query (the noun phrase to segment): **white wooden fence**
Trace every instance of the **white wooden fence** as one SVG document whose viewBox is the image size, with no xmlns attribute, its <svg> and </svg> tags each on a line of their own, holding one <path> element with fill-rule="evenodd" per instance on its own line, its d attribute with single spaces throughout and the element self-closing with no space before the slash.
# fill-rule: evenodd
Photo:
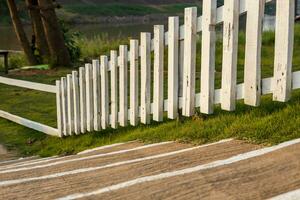
<svg viewBox="0 0 300 200">
<path fill-rule="evenodd" d="M 224 6 L 217 8 L 215 0 L 203 1 L 203 16 L 197 17 L 197 7 L 185 8 L 184 25 L 179 26 L 179 17 L 170 17 L 168 23 L 168 32 L 164 32 L 166 28 L 162 25 L 154 25 L 154 36 L 151 40 L 151 33 L 141 33 L 140 40 L 130 40 L 129 48 L 125 45 L 119 46 L 119 51 L 111 51 L 109 56 L 102 56 L 90 63 L 55 82 L 57 87 L 52 86 L 51 91 L 57 94 L 57 111 L 58 129 L 52 132 L 47 126 L 47 131 L 42 130 L 43 124 L 34 129 L 49 133 L 54 133 L 60 137 L 105 129 L 109 127 L 116 128 L 130 125 L 147 124 L 151 123 L 151 119 L 155 121 L 163 121 L 165 111 L 169 119 L 177 118 L 179 109 L 182 109 L 182 115 L 188 117 L 193 115 L 199 106 L 202 113 L 209 114 L 213 113 L 214 104 L 221 104 L 222 110 L 235 111 L 236 100 L 244 99 L 245 104 L 259 107 L 261 95 L 272 94 L 275 101 L 285 102 L 289 100 L 292 90 L 300 87 L 300 71 L 292 73 L 292 63 L 294 31 L 294 17 L 295 7 L 294 0 L 277 0 L 274 77 L 261 79 L 261 58 L 262 26 L 265 3 L 272 0 L 225 0 Z M 247 13 L 246 42 L 246 47 L 244 73 L 244 83 L 237 85 L 237 63 L 239 14 Z M 216 39 L 215 26 L 223 22 L 223 52 L 221 89 L 215 89 L 215 47 Z M 200 85 L 201 93 L 196 94 L 196 50 L 197 36 L 198 32 L 202 32 L 201 81 Z M 164 77 L 164 56 L 167 56 L 167 81 Z M 167 85 L 167 99 L 164 99 L 164 85 Z M 42 87 L 30 88 L 41 90 Z M 27 122 L 22 124 L 30 127 Z"/>
</svg>

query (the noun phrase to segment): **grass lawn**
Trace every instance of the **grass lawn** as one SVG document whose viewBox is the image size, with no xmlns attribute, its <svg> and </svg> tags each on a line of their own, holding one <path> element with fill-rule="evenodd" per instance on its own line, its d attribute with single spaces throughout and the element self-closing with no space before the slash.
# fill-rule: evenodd
<svg viewBox="0 0 300 200">
<path fill-rule="evenodd" d="M 272 102 L 272 95 L 263 96 L 261 107 L 255 108 L 244 105 L 242 101 L 238 101 L 236 112 L 230 112 L 222 111 L 217 104 L 215 113 L 209 116 L 198 114 L 191 118 L 187 118 L 177 121 L 166 120 L 162 123 L 153 123 L 150 125 L 141 125 L 137 127 L 132 127 L 120 128 L 116 130 L 108 129 L 104 131 L 60 139 L 55 137 L 48 136 L 0 118 L 0 143 L 5 145 L 9 149 L 16 150 L 21 156 L 37 155 L 44 156 L 73 154 L 88 148 L 124 141 L 136 140 L 140 140 L 147 143 L 158 142 L 170 140 L 199 144 L 210 142 L 232 137 L 249 141 L 255 143 L 270 145 L 300 137 L 300 90 L 293 91 L 293 98 L 287 103 Z M 55 95 L 10 86 L 0 85 L 0 109 L 52 126 L 56 126 L 56 118 Z M 32 71 L 11 73 L 9 77 L 51 84 L 54 84 L 55 80 L 71 71 L 71 69 L 61 69 L 58 71 L 53 70 L 36 72 Z M 274 33 L 268 32 L 263 35 L 262 68 L 262 77 L 271 77 L 273 73 L 274 47 Z M 295 43 L 294 52 L 293 71 L 300 70 L 300 25 L 295 27 Z M 244 35 L 240 34 L 238 70 L 238 82 L 243 82 L 244 44 Z M 217 47 L 216 78 L 216 88 L 220 88 L 221 57 L 222 43 L 218 40 Z M 200 71 L 200 52 L 198 49 L 197 64 L 197 72 Z M 197 90 L 199 90 L 199 72 L 197 75 Z M 107 46 L 106 48 L 98 51 L 101 53 L 107 51 Z"/>
</svg>

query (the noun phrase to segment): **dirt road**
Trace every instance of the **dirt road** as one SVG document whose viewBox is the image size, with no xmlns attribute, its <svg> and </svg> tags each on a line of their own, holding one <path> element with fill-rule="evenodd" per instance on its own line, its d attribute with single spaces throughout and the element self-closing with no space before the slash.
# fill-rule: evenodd
<svg viewBox="0 0 300 200">
<path fill-rule="evenodd" d="M 206 145 L 198 146 L 169 142 L 147 145 L 137 142 L 133 142 L 103 147 L 68 157 L 55 157 L 43 159 L 35 159 L 5 164 L 0 165 L 0 198 L 5 199 L 86 199 L 192 199 L 266 199 L 274 197 L 278 199 L 286 199 L 290 196 L 300 200 L 300 139 L 269 147 L 263 147 L 236 140 L 225 140 Z"/>
</svg>

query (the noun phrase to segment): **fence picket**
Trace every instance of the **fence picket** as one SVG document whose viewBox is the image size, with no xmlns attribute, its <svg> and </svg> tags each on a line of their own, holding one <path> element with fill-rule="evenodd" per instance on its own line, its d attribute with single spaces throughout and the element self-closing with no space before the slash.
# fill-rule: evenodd
<svg viewBox="0 0 300 200">
<path fill-rule="evenodd" d="M 106 56 L 102 56 L 100 57 L 101 63 L 100 71 L 101 77 L 101 124 L 103 129 L 106 129 L 108 125 L 109 115 L 109 105 L 108 82 L 108 70 L 107 72 L 108 66 L 108 57 Z"/>
<path fill-rule="evenodd" d="M 178 115 L 178 86 L 179 88 L 178 79 L 178 70 L 179 64 L 178 60 L 179 52 L 179 17 L 169 17 L 169 21 L 168 40 L 168 118 L 173 119 L 175 119 Z"/>
<path fill-rule="evenodd" d="M 155 25 L 154 28 L 154 74 L 153 103 L 153 120 L 156 121 L 162 121 L 163 119 L 163 113 L 164 109 L 163 107 L 164 99 L 164 95 L 163 91 L 164 83 L 163 81 L 164 77 L 164 26 L 162 25 Z"/>
<path fill-rule="evenodd" d="M 99 61 L 98 59 L 94 59 L 92 62 L 92 68 L 93 86 L 93 122 L 94 130 L 97 131 L 101 130 L 101 113 L 100 102 L 101 97 L 100 92 L 100 66 Z"/>
<path fill-rule="evenodd" d="M 138 40 L 130 40 L 130 123 L 132 126 L 136 126 L 138 124 L 139 106 L 138 100 L 139 90 L 138 85 L 139 87 L 139 67 L 138 63 L 139 59 L 139 44 Z"/>
<path fill-rule="evenodd" d="M 119 116 L 119 120 L 120 126 L 127 126 L 128 116 L 128 91 L 127 87 L 128 81 L 128 63 L 127 65 L 128 59 L 128 52 L 127 45 L 120 45 L 119 50 L 119 96 L 119 110 L 120 108 Z"/>
<path fill-rule="evenodd" d="M 224 21 L 223 26 L 223 50 L 222 73 L 222 84 L 221 105 L 222 109 L 229 111 L 235 110 L 236 98 L 237 63 L 238 43 L 238 36 L 239 14 L 239 0 L 226 0 L 224 5 L 223 14 Z"/>
<path fill-rule="evenodd" d="M 278 101 L 285 102 L 289 100 L 290 98 L 292 87 L 292 59 L 293 55 L 294 33 L 294 22 L 295 4 L 295 0 L 276 0 L 277 7 L 276 12 L 276 19 L 275 42 L 275 48 L 274 71 L 274 84 L 273 100 Z"/>
<path fill-rule="evenodd" d="M 61 79 L 61 83 L 62 99 L 62 115 L 63 121 L 62 119 L 63 123 L 63 135 L 66 136 L 68 135 L 68 116 L 67 111 L 68 113 L 67 109 L 68 105 L 67 107 L 67 84 L 66 77 L 62 77 Z"/>
<path fill-rule="evenodd" d="M 94 117 L 93 108 L 93 83 L 92 68 L 92 64 L 86 64 L 85 69 L 86 88 L 86 113 L 87 131 L 91 132 L 91 130 L 92 132 L 94 127 L 93 115 Z"/>
<path fill-rule="evenodd" d="M 214 90 L 215 68 L 215 51 L 216 35 L 215 28 L 216 22 L 216 18 L 217 0 L 212 0 L 210 1 L 204 1 L 203 4 L 202 28 L 202 35 L 201 68 L 201 82 L 200 87 L 201 85 L 200 102 L 200 109 L 201 113 L 209 114 L 213 114 L 214 100 Z"/>
<path fill-rule="evenodd" d="M 246 40 L 245 59 L 244 82 L 245 83 L 244 94 L 245 95 L 244 100 L 245 104 L 253 106 L 259 106 L 260 102 L 261 92 L 261 54 L 262 32 L 262 27 L 263 21 L 265 0 L 253 0 L 251 1 L 247 1 L 247 12 L 246 35 Z"/>
<path fill-rule="evenodd" d="M 86 118 L 87 114 L 86 113 L 86 88 L 85 73 L 85 69 L 84 67 L 80 67 L 79 70 L 79 85 L 80 103 L 80 127 L 81 133 L 85 133 L 86 131 L 86 124 L 87 126 Z"/>
<path fill-rule="evenodd" d="M 149 124 L 151 119 L 150 120 L 151 108 L 151 95 L 150 91 L 151 87 L 150 88 L 151 80 L 151 33 L 147 33 L 143 32 L 145 33 L 141 33 L 141 83 L 141 123 L 145 124 Z"/>
<path fill-rule="evenodd" d="M 80 132 L 80 112 L 79 95 L 79 88 L 78 77 L 78 73 L 77 71 L 73 71 L 72 74 L 72 78 L 73 96 L 74 114 L 74 131 L 77 136 Z"/>
<path fill-rule="evenodd" d="M 62 108 L 62 93 L 61 82 L 60 80 L 56 80 L 56 91 L 57 89 L 56 98 L 57 115 L 57 122 L 58 136 L 61 137 L 63 136 L 63 125 Z"/>
<path fill-rule="evenodd" d="M 68 135 L 73 135 L 74 127 L 74 116 L 73 95 L 72 80 L 72 76 L 73 75 L 69 74 L 67 76 L 67 97 L 68 113 L 68 127 L 69 125 L 68 131 Z"/>
<path fill-rule="evenodd" d="M 195 100 L 195 84 L 196 62 L 196 37 L 197 31 L 196 33 L 197 19 L 197 7 L 193 7 L 191 8 L 187 8 L 185 9 L 184 26 L 184 56 L 183 60 L 184 65 L 183 74 L 183 107 L 182 114 L 185 116 L 191 116 L 194 114 Z"/>
<path fill-rule="evenodd" d="M 118 54 L 117 56 L 117 51 L 111 51 L 110 54 L 110 59 L 111 77 L 111 121 L 111 127 L 113 128 L 117 128 L 118 122 L 118 83 L 117 79 L 118 77 L 117 60 Z"/>
</svg>

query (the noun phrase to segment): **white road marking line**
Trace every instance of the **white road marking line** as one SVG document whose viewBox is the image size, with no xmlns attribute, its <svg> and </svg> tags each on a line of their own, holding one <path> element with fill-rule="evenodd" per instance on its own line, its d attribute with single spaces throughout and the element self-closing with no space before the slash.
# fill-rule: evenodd
<svg viewBox="0 0 300 200">
<path fill-rule="evenodd" d="M 0 171 L 14 168 L 22 167 L 36 164 L 45 163 L 50 161 L 66 159 L 67 158 L 73 157 L 76 155 L 71 155 L 69 156 L 60 157 L 56 156 L 45 158 L 43 158 L 35 160 L 30 160 L 25 162 L 13 164 L 12 165 L 0 166 Z M 101 150 L 113 147 L 118 146 L 122 144 L 126 144 L 134 142 L 134 141 L 130 142 L 124 143 L 119 143 L 115 144 L 107 145 L 92 149 L 88 150 L 86 150 L 77 154 L 78 155 L 90 153 L 99 150 Z"/>
<path fill-rule="evenodd" d="M 23 171 L 28 170 L 43 168 L 57 165 L 62 164 L 79 161 L 93 159 L 102 157 L 107 156 L 115 155 L 129 152 L 139 150 L 153 147 L 161 145 L 173 143 L 171 142 L 161 142 L 163 143 L 159 143 L 147 145 L 142 146 L 129 149 L 112 152 L 94 155 L 78 158 L 71 159 L 54 162 L 42 165 L 27 167 L 12 169 L 0 171 L 0 174 L 15 172 Z"/>
<path fill-rule="evenodd" d="M 0 162 L 0 164 L 7 164 L 20 161 L 21 162 L 23 162 L 24 159 L 24 163 L 26 161 L 28 161 L 28 159 L 33 159 L 37 157 L 35 156 L 31 156 L 33 157 L 27 157 L 21 158 L 10 160 Z"/>
<path fill-rule="evenodd" d="M 156 155 L 130 160 L 119 162 L 114 163 L 106 165 L 95 167 L 85 168 L 69 171 L 42 176 L 29 178 L 26 178 L 14 180 L 1 181 L 0 183 L 0 187 L 3 186 L 7 186 L 17 184 L 34 181 L 44 180 L 48 179 L 61 177 L 63 176 L 72 175 L 76 174 L 89 172 L 93 171 L 112 167 L 116 167 L 122 165 L 134 163 L 153 159 L 161 158 L 178 154 L 190 151 L 197 149 L 227 142 L 234 140 L 232 139 L 225 139 L 227 140 L 222 140 L 218 142 L 203 145 L 189 148 L 175 151 Z"/>
<path fill-rule="evenodd" d="M 84 193 L 79 193 L 59 198 L 59 200 L 69 200 L 82 198 L 105 193 L 126 188 L 131 186 L 148 182 L 160 180 L 172 177 L 177 176 L 188 174 L 205 170 L 227 165 L 241 161 L 260 156 L 273 152 L 286 147 L 300 143 L 300 139 L 296 139 L 291 141 L 285 142 L 275 146 L 265 148 L 252 151 L 228 158 L 229 159 L 220 160 L 205 164 L 196 166 L 191 168 L 188 168 L 180 170 L 168 172 L 150 176 L 143 177 L 124 182 L 106 187 L 100 189 L 95 191 Z"/>
<path fill-rule="evenodd" d="M 80 155 L 90 153 L 96 151 L 105 149 L 113 147 L 118 146 L 125 144 L 131 143 L 133 142 L 128 142 L 126 143 L 117 143 L 109 145 L 99 147 L 91 149 L 90 149 L 77 153 L 77 155 Z"/>
<path fill-rule="evenodd" d="M 276 196 L 269 199 L 270 200 L 299 200 L 300 198 L 300 189 L 292 191 Z"/>
</svg>

